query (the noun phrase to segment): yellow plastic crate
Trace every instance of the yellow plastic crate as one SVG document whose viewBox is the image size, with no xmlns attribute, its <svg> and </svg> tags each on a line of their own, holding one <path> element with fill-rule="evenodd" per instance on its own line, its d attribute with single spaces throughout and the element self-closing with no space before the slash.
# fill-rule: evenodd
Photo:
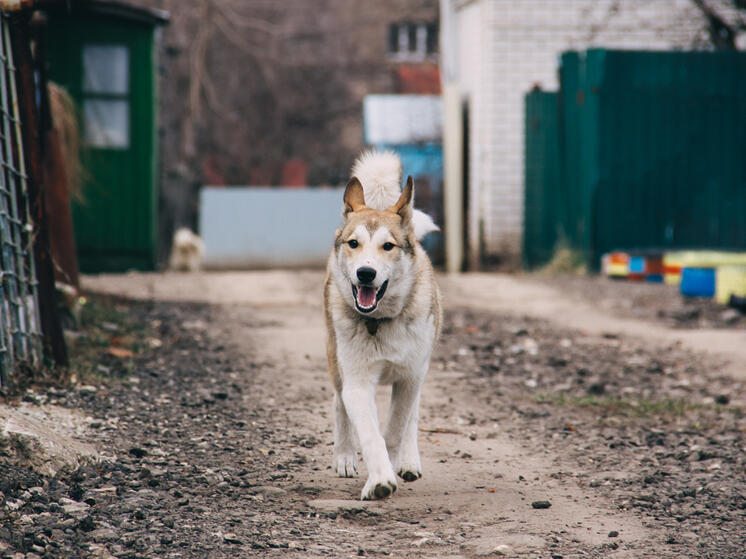
<svg viewBox="0 0 746 559">
<path fill-rule="evenodd" d="M 715 298 L 718 303 L 727 304 L 731 295 L 735 295 L 743 297 L 746 296 L 746 265 L 728 265 L 724 266 L 718 266 L 716 270 L 716 285 Z"/>
</svg>

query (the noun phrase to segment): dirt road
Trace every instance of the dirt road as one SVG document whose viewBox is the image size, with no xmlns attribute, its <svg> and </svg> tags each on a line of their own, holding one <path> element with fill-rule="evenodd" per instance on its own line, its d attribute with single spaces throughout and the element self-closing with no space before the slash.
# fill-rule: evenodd
<svg viewBox="0 0 746 559">
<path fill-rule="evenodd" d="M 87 288 L 148 301 L 131 307 L 141 320 L 158 325 L 160 338 L 172 341 L 139 358 L 136 371 L 119 384 L 44 396 L 44 403 L 83 408 L 91 426 L 80 436 L 109 455 L 103 466 L 89 466 L 50 481 L 41 477 L 0 487 L 14 507 L 0 536 L 10 542 L 6 550 L 61 556 L 77 549 L 103 557 L 355 557 L 359 556 L 424 557 L 740 557 L 746 544 L 746 450 L 743 385 L 722 374 L 721 367 L 733 367 L 734 354 L 700 356 L 662 330 L 651 340 L 637 339 L 647 323 L 618 330 L 613 318 L 588 311 L 561 318 L 536 301 L 555 301 L 559 296 L 503 277 L 442 278 L 447 306 L 445 328 L 423 393 L 420 425 L 424 478 L 414 483 L 402 483 L 393 498 L 368 504 L 356 500 L 365 477 L 341 480 L 331 472 L 331 390 L 325 370 L 324 333 L 320 303 L 322 275 L 317 272 L 268 272 L 248 274 L 154 275 L 88 278 Z M 38 536 L 45 521 L 58 547 Z M 34 510 L 34 494 L 43 492 L 47 505 Z M 385 418 L 386 394 L 382 389 L 378 403 Z"/>
</svg>

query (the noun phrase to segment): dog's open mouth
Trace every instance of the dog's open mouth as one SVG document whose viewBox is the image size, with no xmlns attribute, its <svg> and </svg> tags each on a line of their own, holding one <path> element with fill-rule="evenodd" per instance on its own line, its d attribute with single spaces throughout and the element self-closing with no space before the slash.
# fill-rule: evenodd
<svg viewBox="0 0 746 559">
<path fill-rule="evenodd" d="M 386 290 L 389 281 L 387 280 L 378 288 L 371 285 L 352 285 L 353 294 L 355 301 L 355 305 L 358 311 L 364 313 L 369 313 L 376 309 L 378 303 L 383 296 Z"/>
</svg>

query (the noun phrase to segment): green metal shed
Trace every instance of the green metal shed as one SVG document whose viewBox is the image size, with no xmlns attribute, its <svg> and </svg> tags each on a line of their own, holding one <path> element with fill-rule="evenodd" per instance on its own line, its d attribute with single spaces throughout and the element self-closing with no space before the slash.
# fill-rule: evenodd
<svg viewBox="0 0 746 559">
<path fill-rule="evenodd" d="M 82 202 L 73 206 L 73 218 L 80 268 L 85 272 L 124 271 L 130 269 L 149 270 L 156 266 L 158 177 L 156 45 L 158 27 L 169 20 L 166 12 L 133 6 L 122 1 L 91 0 L 71 3 L 70 7 L 52 5 L 46 9 L 48 20 L 46 39 L 49 79 L 66 88 L 77 104 L 82 135 L 82 160 L 85 171 Z"/>
<path fill-rule="evenodd" d="M 544 261 L 554 224 L 572 247 L 582 252 L 591 268 L 597 268 L 602 254 L 613 250 L 676 249 L 704 248 L 745 250 L 746 244 L 746 52 L 652 52 L 593 49 L 583 53 L 569 52 L 561 56 L 558 125 L 554 143 L 542 135 L 554 133 L 547 128 L 531 128 L 534 113 L 542 115 L 542 123 L 549 127 L 551 107 L 544 105 L 538 93 L 527 95 L 526 168 L 526 257 L 531 267 Z M 559 156 L 559 179 L 546 165 Z"/>
<path fill-rule="evenodd" d="M 565 158 L 565 182 L 577 189 L 573 207 L 579 210 L 572 225 L 581 232 L 579 243 L 596 267 L 602 254 L 614 249 L 669 248 L 713 248 L 744 249 L 746 239 L 746 52 L 651 52 L 598 50 L 564 56 L 562 89 L 568 103 L 577 105 L 566 113 L 565 144 L 578 141 L 575 158 Z M 569 77 L 577 76 L 576 84 Z"/>
<path fill-rule="evenodd" d="M 557 243 L 562 237 L 563 209 L 560 174 L 559 125 L 558 94 L 554 92 L 546 92 L 536 88 L 525 96 L 525 195 L 524 212 L 523 263 L 526 268 L 534 268 L 549 261 Z"/>
</svg>

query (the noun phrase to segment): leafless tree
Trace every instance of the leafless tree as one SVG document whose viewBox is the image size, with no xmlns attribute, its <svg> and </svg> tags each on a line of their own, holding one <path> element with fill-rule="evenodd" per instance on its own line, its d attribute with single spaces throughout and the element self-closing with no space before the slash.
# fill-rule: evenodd
<svg viewBox="0 0 746 559">
<path fill-rule="evenodd" d="M 205 182 L 236 184 L 279 184 L 284 163 L 291 159 L 302 159 L 308 166 L 308 182 L 315 185 L 342 183 L 362 142 L 361 111 L 364 94 L 393 92 L 392 67 L 386 56 L 387 25 L 391 21 L 436 19 L 436 0 L 282 0 L 138 0 L 142 3 L 169 10 L 172 22 L 163 32 L 161 60 L 162 198 L 163 214 L 161 235 L 167 238 L 175 225 L 196 225 L 198 188 Z"/>
<path fill-rule="evenodd" d="M 738 46 L 737 41 L 738 35 L 746 31 L 746 0 L 692 0 L 706 18 L 708 35 L 714 48 L 718 50 L 737 50 Z"/>
</svg>

